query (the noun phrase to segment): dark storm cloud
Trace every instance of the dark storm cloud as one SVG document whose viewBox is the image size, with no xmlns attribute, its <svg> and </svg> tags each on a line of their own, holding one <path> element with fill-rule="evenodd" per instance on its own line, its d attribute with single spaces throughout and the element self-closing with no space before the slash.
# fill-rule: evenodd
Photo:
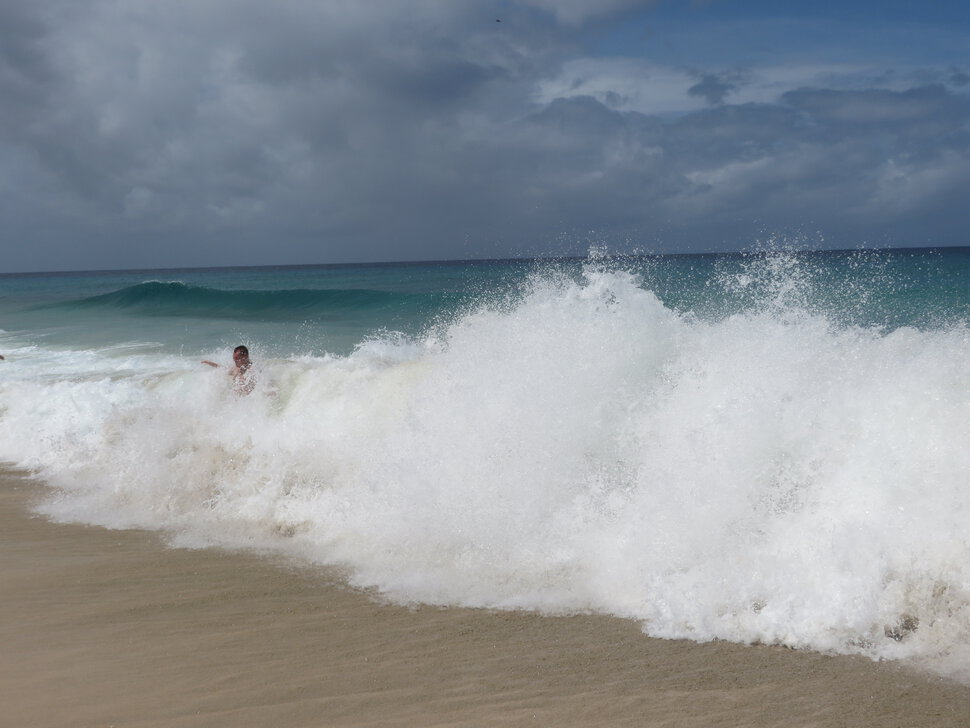
<svg viewBox="0 0 970 728">
<path fill-rule="evenodd" d="M 582 23 L 649 3 L 540 0 L 467 4 L 442 0 L 285 3 L 214 0 L 116 3 L 98 0 L 28 3 L 0 1 L 0 190 L 4 214 L 6 269 L 42 268 L 55 253 L 60 267 L 148 266 L 467 257 L 551 252 L 575 231 L 571 252 L 580 252 L 591 230 L 606 239 L 656 240 L 694 249 L 742 245 L 765 226 L 825 225 L 842 233 L 850 245 L 889 231 L 928 236 L 895 242 L 953 242 L 966 223 L 964 206 L 950 204 L 968 180 L 968 109 L 957 66 L 929 70 L 936 81 L 895 88 L 806 87 L 774 77 L 775 92 L 761 101 L 740 103 L 757 81 L 757 73 L 722 70 L 634 74 L 635 84 L 605 75 L 583 81 L 601 91 L 596 98 L 572 83 L 547 98 L 539 90 L 579 54 Z M 646 110 L 623 109 L 638 94 L 647 98 Z"/>
<path fill-rule="evenodd" d="M 4 97 L 13 104 L 28 102 L 35 100 L 35 91 L 51 78 L 51 72 L 43 53 L 38 44 L 45 31 L 44 25 L 27 11 L 30 6 L 23 4 L 0 4 L 0 68 Z"/>
<path fill-rule="evenodd" d="M 703 74 L 699 82 L 687 89 L 688 95 L 702 98 L 712 105 L 722 104 L 728 94 L 737 89 L 738 83 L 733 79 L 725 75 L 711 74 Z"/>
<path fill-rule="evenodd" d="M 41 117 L 51 106 L 50 100 L 56 84 L 56 75 L 43 49 L 42 42 L 47 32 L 43 22 L 32 14 L 29 5 L 23 4 L 7 3 L 0 5 L 0 94 L 2 98 L 0 105 L 0 128 L 3 142 L 15 144 L 29 142 L 30 136 L 29 126 Z"/>
</svg>

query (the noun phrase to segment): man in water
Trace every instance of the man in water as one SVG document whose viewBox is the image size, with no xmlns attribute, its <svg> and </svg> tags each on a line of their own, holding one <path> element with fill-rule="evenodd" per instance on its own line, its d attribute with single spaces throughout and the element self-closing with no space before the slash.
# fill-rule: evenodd
<svg viewBox="0 0 970 728">
<path fill-rule="evenodd" d="M 249 352 L 247 347 L 243 345 L 239 345 L 233 351 L 233 356 L 234 366 L 229 370 L 229 374 L 232 379 L 234 391 L 238 394 L 249 394 L 255 386 L 256 382 L 255 376 L 249 373 L 252 363 L 249 357 Z M 213 367 L 220 367 L 220 364 L 207 360 L 203 360 L 202 363 Z"/>
</svg>

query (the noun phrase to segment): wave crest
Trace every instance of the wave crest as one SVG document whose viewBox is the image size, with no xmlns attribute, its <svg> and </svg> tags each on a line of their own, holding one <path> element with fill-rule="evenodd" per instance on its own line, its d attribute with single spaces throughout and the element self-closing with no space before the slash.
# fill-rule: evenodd
<svg viewBox="0 0 970 728">
<path fill-rule="evenodd" d="M 369 312 L 392 311 L 433 306 L 438 297 L 433 294 L 420 294 L 361 289 L 228 290 L 189 285 L 178 281 L 147 281 L 142 283 L 99 295 L 57 304 L 58 308 L 90 309 L 107 308 L 142 315 L 158 316 L 274 320 L 282 321 L 321 320 L 345 315 L 351 311 Z"/>
</svg>

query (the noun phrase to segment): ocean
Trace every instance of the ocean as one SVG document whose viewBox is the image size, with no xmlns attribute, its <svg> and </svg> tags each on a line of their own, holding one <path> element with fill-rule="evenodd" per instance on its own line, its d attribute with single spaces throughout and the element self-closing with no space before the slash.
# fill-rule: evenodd
<svg viewBox="0 0 970 728">
<path fill-rule="evenodd" d="M 583 259 L 23 274 L 0 275 L 0 459 L 49 485 L 37 510 L 52 520 L 160 531 L 174 547 L 246 549 L 336 571 L 351 584 L 400 603 L 537 611 L 543 614 L 603 613 L 634 620 L 652 637 L 757 643 L 905 661 L 970 681 L 970 248 L 814 251 L 766 250 L 731 255 L 615 256 L 596 249 Z M 249 346 L 255 388 L 241 397 L 226 374 L 236 344 Z"/>
</svg>

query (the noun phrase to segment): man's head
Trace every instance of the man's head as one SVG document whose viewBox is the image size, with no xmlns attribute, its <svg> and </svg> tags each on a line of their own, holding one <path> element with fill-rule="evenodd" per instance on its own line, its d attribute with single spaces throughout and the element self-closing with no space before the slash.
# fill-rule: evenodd
<svg viewBox="0 0 970 728">
<path fill-rule="evenodd" d="M 237 367 L 242 367 L 249 365 L 249 356 L 248 347 L 241 345 L 235 348 L 233 352 L 233 360 Z"/>
</svg>

